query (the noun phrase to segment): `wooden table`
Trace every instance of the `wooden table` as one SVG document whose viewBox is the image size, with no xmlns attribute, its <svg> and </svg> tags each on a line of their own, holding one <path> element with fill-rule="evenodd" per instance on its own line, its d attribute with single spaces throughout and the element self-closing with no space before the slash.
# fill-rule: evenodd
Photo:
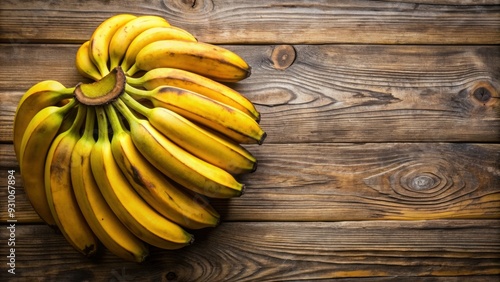
<svg viewBox="0 0 500 282">
<path fill-rule="evenodd" d="M 342 281 L 464 281 L 500 281 L 500 0 L 456 1 L 447 0 L 393 1 L 315 1 L 311 0 L 269 1 L 222 0 L 202 1 L 33 1 L 2 1 L 0 5 L 0 150 L 1 280 L 32 281 L 296 281 L 338 278 Z M 251 77 L 232 86 L 251 99 L 262 113 L 262 125 L 269 135 L 264 145 L 247 147 L 260 160 L 258 171 L 240 178 L 247 186 L 246 195 L 236 199 L 212 201 L 224 220 L 217 228 L 195 232 L 196 243 L 176 252 L 153 249 L 151 257 L 143 264 L 125 263 L 107 251 L 95 261 L 84 258 L 73 250 L 62 237 L 41 222 L 28 203 L 11 142 L 14 111 L 21 95 L 36 82 L 53 78 L 70 87 L 83 80 L 73 66 L 77 46 L 89 38 L 95 26 L 111 15 L 123 12 L 162 15 L 174 25 L 189 30 L 201 41 L 222 45 L 240 54 L 254 69 Z M 15 275 L 8 273 L 9 236 L 7 177 L 9 170 L 15 170 Z"/>
</svg>

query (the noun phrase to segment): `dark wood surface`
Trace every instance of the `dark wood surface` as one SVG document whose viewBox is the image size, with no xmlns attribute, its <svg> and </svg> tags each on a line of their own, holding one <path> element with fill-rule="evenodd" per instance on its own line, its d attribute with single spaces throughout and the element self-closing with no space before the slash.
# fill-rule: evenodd
<svg viewBox="0 0 500 282">
<path fill-rule="evenodd" d="M 500 1 L 304 1 L 198 1 L 1 1 L 0 6 L 0 172 L 1 267 L 0 280 L 31 281 L 303 281 L 337 279 L 341 281 L 500 281 Z M 247 146 L 260 159 L 257 172 L 240 177 L 247 185 L 246 194 L 239 198 L 211 201 L 224 218 L 222 224 L 214 229 L 197 231 L 195 244 L 176 252 L 154 249 L 149 260 L 142 264 L 125 263 L 106 251 L 96 260 L 85 259 L 71 248 L 62 236 L 43 224 L 25 197 L 12 144 L 12 125 L 15 109 L 22 94 L 32 85 L 40 80 L 55 79 L 70 87 L 83 80 L 73 66 L 76 49 L 102 20 L 118 12 L 162 15 L 175 25 L 189 30 L 201 41 L 219 44 L 240 54 L 253 68 L 252 76 L 232 86 L 251 99 L 262 113 L 262 126 L 269 135 L 263 146 Z M 16 275 L 7 273 L 8 251 L 7 176 L 9 170 L 16 170 Z"/>
</svg>

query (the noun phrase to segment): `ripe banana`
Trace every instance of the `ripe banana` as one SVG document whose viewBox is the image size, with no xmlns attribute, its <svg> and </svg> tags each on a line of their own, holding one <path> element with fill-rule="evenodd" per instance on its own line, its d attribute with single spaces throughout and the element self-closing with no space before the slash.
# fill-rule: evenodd
<svg viewBox="0 0 500 282">
<path fill-rule="evenodd" d="M 130 21 L 138 17 L 129 14 L 118 14 L 107 19 L 100 24 L 96 29 L 92 35 L 90 40 L 89 51 L 91 59 L 95 65 L 96 65 L 102 76 L 108 75 L 110 69 L 108 64 L 109 56 L 109 50 L 110 42 L 113 36 L 118 29 L 125 24 Z"/>
<path fill-rule="evenodd" d="M 150 90 L 141 90 L 126 84 L 125 91 L 136 99 L 147 99 L 156 107 L 163 107 L 171 110 L 193 121 L 197 122 L 217 131 L 242 144 L 249 144 L 253 143 L 262 144 L 266 136 L 266 134 L 256 121 L 240 110 L 188 90 L 169 86 L 163 86 Z"/>
<path fill-rule="evenodd" d="M 46 107 L 36 114 L 26 129 L 22 141 L 20 149 L 20 168 L 24 184 L 24 189 L 26 194 L 34 209 L 45 222 L 51 226 L 55 226 L 56 223 L 53 217 L 48 203 L 44 185 L 44 170 L 46 157 L 52 142 L 56 135 L 62 123 L 64 116 L 74 107 L 77 102 L 73 99 L 69 103 L 62 107 L 52 106 Z"/>
<path fill-rule="evenodd" d="M 26 128 L 35 115 L 41 110 L 49 106 L 54 106 L 63 100 L 72 97 L 72 95 L 74 88 L 67 88 L 59 82 L 52 80 L 47 80 L 38 83 L 31 87 L 22 97 L 17 107 L 14 119 L 14 135 L 13 140 L 15 152 L 19 162 L 21 142 Z"/>
<path fill-rule="evenodd" d="M 160 40 L 147 45 L 137 54 L 135 63 L 127 73 L 131 76 L 139 70 L 149 71 L 155 68 L 162 68 L 164 67 L 177 68 L 197 73 L 218 81 L 229 82 L 236 82 L 248 77 L 251 73 L 251 68 L 242 58 L 233 52 L 220 46 L 199 42 L 193 42 L 177 40 Z"/>
<path fill-rule="evenodd" d="M 174 181 L 187 188 L 206 196 L 217 198 L 226 198 L 238 196 L 242 194 L 244 188 L 244 184 L 239 183 L 232 175 L 225 171 L 194 156 L 178 146 L 167 138 L 153 127 L 147 120 L 139 119 L 130 111 L 124 102 L 120 98 L 113 103 L 123 115 L 129 124 L 131 137 L 137 148 L 147 160 L 168 177 Z"/>
<path fill-rule="evenodd" d="M 94 134 L 95 114 L 93 107 L 88 107 L 84 133 L 79 141 L 76 143 L 71 156 L 71 180 L 78 205 L 89 226 L 105 247 L 117 256 L 128 261 L 143 262 L 149 254 L 148 246 L 145 244 L 127 229 L 113 212 L 101 193 L 93 176 L 90 163 L 90 155 L 95 142 L 93 135 Z"/>
<path fill-rule="evenodd" d="M 260 119 L 260 114 L 256 109 L 252 102 L 240 93 L 223 84 L 195 73 L 179 69 L 171 68 L 156 68 L 147 72 L 141 77 L 137 78 L 131 77 L 127 77 L 127 83 L 135 87 L 143 87 L 148 90 L 152 90 L 160 86 L 164 86 L 168 85 L 189 90 L 208 97 L 238 109 L 246 113 L 258 122 Z"/>
<path fill-rule="evenodd" d="M 79 74 L 96 82 L 79 84 L 69 89 L 57 81 L 49 80 L 38 83 L 29 89 L 21 99 L 15 113 L 13 142 L 20 168 L 26 194 L 34 209 L 47 224 L 58 229 L 72 246 L 85 256 L 93 256 L 103 245 L 117 256 L 128 261 L 141 262 L 149 255 L 149 245 L 165 249 L 179 249 L 192 243 L 195 237 L 187 231 L 216 226 L 221 217 L 206 198 L 228 198 L 242 195 L 246 186 L 234 177 L 256 170 L 257 160 L 242 144 L 261 144 L 267 135 L 259 125 L 260 113 L 246 97 L 222 82 L 236 82 L 250 76 L 251 68 L 240 56 L 222 47 L 200 42 L 188 31 L 170 25 L 167 20 L 159 16 L 138 16 L 130 14 L 119 14 L 104 20 L 77 50 L 74 62 Z"/>
<path fill-rule="evenodd" d="M 112 154 L 111 146 L 108 135 L 108 124 L 105 112 L 101 107 L 96 107 L 99 132 L 99 137 L 92 150 L 90 158 L 92 171 L 95 179 L 104 197 L 109 205 L 117 216 L 129 230 L 145 242 L 157 247 L 167 249 L 177 249 L 193 243 L 193 236 L 176 224 L 168 220 L 159 214 L 146 203 L 135 191 L 120 170 Z"/>
<path fill-rule="evenodd" d="M 79 74 L 85 77 L 92 79 L 96 81 L 101 79 L 102 77 L 97 68 L 91 60 L 89 51 L 90 41 L 86 41 L 79 47 L 76 54 L 75 65 Z"/>
<path fill-rule="evenodd" d="M 153 42 L 161 40 L 167 40 L 172 39 L 188 41 L 196 42 L 197 40 L 192 34 L 183 29 L 173 26 L 168 27 L 154 27 L 146 30 L 139 34 L 129 45 L 127 50 L 123 61 L 121 65 L 124 71 L 128 71 L 129 69 L 135 62 L 137 54 L 147 45 Z"/>
<path fill-rule="evenodd" d="M 142 32 L 148 29 L 155 27 L 169 27 L 170 25 L 164 18 L 157 16 L 140 16 L 128 22 L 117 30 L 113 36 L 110 42 L 109 48 L 110 56 L 110 69 L 112 69 L 119 65 L 129 46 L 132 41 Z"/>
<path fill-rule="evenodd" d="M 135 189 L 140 196 L 157 211 L 167 218 L 184 227 L 192 229 L 197 229 L 216 226 L 219 220 L 219 215 L 202 197 L 194 198 L 177 187 L 143 157 L 134 144 L 129 133 L 122 126 L 115 110 L 112 106 L 107 106 L 106 108 L 113 130 L 113 135 L 111 143 L 113 155 L 118 165 L 125 176 Z"/>
<path fill-rule="evenodd" d="M 88 257 L 95 255 L 98 249 L 99 242 L 79 209 L 76 200 L 71 183 L 70 169 L 72 152 L 74 147 L 80 136 L 80 130 L 85 117 L 86 107 L 80 104 L 76 118 L 70 129 L 57 136 L 52 143 L 48 152 L 45 165 L 45 190 L 49 207 L 56 224 L 63 235 L 70 244 L 79 252 Z"/>
<path fill-rule="evenodd" d="M 128 106 L 147 118 L 153 127 L 162 133 L 179 146 L 183 148 L 201 159 L 225 170 L 232 174 L 240 174 L 256 171 L 257 160 L 243 147 L 222 136 L 218 135 L 203 128 L 195 124 L 178 114 L 166 108 L 159 107 L 147 108 L 132 98 L 127 93 L 123 93 L 122 99 Z"/>
</svg>

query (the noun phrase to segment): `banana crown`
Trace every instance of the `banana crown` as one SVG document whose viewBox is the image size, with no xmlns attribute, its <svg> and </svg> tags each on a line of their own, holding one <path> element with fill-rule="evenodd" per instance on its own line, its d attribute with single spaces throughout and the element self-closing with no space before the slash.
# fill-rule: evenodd
<svg viewBox="0 0 500 282">
<path fill-rule="evenodd" d="M 220 215 L 211 205 L 211 198 L 228 198 L 242 196 L 246 185 L 238 180 L 241 174 L 254 172 L 257 168 L 257 160 L 246 144 L 262 144 L 266 135 L 260 124 L 261 115 L 255 105 L 241 93 L 223 83 L 237 82 L 250 76 L 252 68 L 241 56 L 223 47 L 201 42 L 189 31 L 172 25 L 163 17 L 152 15 L 117 14 L 98 24 L 92 35 L 77 48 L 74 63 L 79 74 L 90 80 L 68 88 L 56 80 L 47 80 L 34 84 L 21 98 L 15 112 L 13 139 L 16 156 L 19 162 L 27 196 L 33 208 L 47 224 L 59 229 L 64 238 L 80 253 L 90 256 L 100 253 L 99 248 L 106 248 L 122 259 L 141 262 L 149 255 L 148 245 L 166 249 L 177 249 L 193 244 L 192 230 L 218 226 Z"/>
</svg>

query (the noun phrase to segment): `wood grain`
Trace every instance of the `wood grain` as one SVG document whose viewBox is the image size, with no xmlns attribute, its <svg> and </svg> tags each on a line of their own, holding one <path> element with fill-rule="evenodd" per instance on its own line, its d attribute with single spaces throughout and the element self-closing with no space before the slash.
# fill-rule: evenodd
<svg viewBox="0 0 500 282">
<path fill-rule="evenodd" d="M 235 0 L 103 1 L 7 0 L 0 3 L 0 181 L 5 188 L 8 170 L 16 170 L 16 276 L 6 273 L 8 229 L 7 189 L 0 189 L 0 253 L 4 254 L 0 275 L 0 281 L 336 281 L 497 282 L 500 278 L 500 0 L 393 0 L 377 1 L 361 0 L 317 1 L 313 0 L 253 1 Z M 111 15 L 124 13 L 164 15 L 173 25 L 188 29 L 201 41 L 219 44 L 240 54 L 252 67 L 253 75 L 242 82 L 230 85 L 252 100 L 262 113 L 262 125 L 269 136 L 263 146 L 247 146 L 260 162 L 257 172 L 239 177 L 248 187 L 241 198 L 211 201 L 224 219 L 218 228 L 195 231 L 195 245 L 175 252 L 153 249 L 150 259 L 144 264 L 125 263 L 107 251 L 94 260 L 84 259 L 57 233 L 44 225 L 27 200 L 11 143 L 13 117 L 19 99 L 30 86 L 42 80 L 55 79 L 70 87 L 83 80 L 74 69 L 74 58 L 78 45 L 88 39 L 96 26 Z"/>
<path fill-rule="evenodd" d="M 350 1 L 346 0 L 336 1 L 295 0 L 281 1 L 208 0 L 174 1 L 101 1 L 95 0 L 82 2 L 70 1 L 31 1 L 3 1 L 0 11 L 1 42 L 25 43 L 30 42 L 82 42 L 88 39 L 97 25 L 105 19 L 117 13 L 151 14 L 164 16 L 174 25 L 189 30 L 201 41 L 216 43 L 247 44 L 266 44 L 285 43 L 292 44 L 341 43 L 384 44 L 500 44 L 500 2 L 496 0 L 468 1 Z"/>
<path fill-rule="evenodd" d="M 383 219 L 404 220 L 464 218 L 500 218 L 500 144 L 380 143 L 352 144 L 307 144 L 268 144 L 249 148 L 260 162 L 257 172 L 239 177 L 247 186 L 245 194 L 239 198 L 211 201 L 226 221 L 324 221 L 379 220 Z M 6 179 L 7 169 L 16 169 L 18 218 L 19 222 L 41 222 L 31 208 L 22 190 L 22 183 L 13 154 L 9 153 L 0 162 L 0 167 L 8 168 L 0 172 L 0 179 Z M 0 189 L 0 206 L 6 205 L 7 191 Z M 0 145 L 1 152 L 12 152 L 12 145 Z M 5 221 L 7 214 L 2 214 L 0 219 Z"/>
<path fill-rule="evenodd" d="M 295 280 L 298 276 L 303 280 L 327 279 L 353 277 L 397 279 L 392 281 L 404 281 L 417 278 L 442 277 L 431 281 L 447 281 L 446 277 L 452 276 L 469 281 L 492 281 L 500 272 L 500 220 L 459 220 L 455 221 L 378 221 L 356 222 L 272 223 L 257 222 L 239 223 L 225 223 L 214 229 L 195 232 L 195 244 L 175 252 L 153 249 L 151 257 L 143 264 L 125 263 L 106 251 L 98 260 L 89 261 L 76 252 L 64 241 L 63 237 L 46 226 L 16 226 L 16 255 L 18 262 L 14 281 L 33 280 L 43 277 L 45 281 L 124 281 L 129 281 L 146 278 L 151 281 L 274 281 Z M 475 280 L 468 280 L 464 275 L 477 276 Z M 8 253 L 3 243 L 0 247 L 2 253 Z"/>
<path fill-rule="evenodd" d="M 253 68 L 253 76 L 232 86 L 251 99 L 262 113 L 262 125 L 268 134 L 267 143 L 335 142 L 498 142 L 500 138 L 500 54 L 496 46 L 396 46 L 374 45 L 301 45 L 284 48 L 277 46 L 245 46 L 223 45 L 243 56 Z M 83 80 L 77 73 L 73 65 L 77 45 L 0 44 L 0 60 L 10 67 L 0 69 L 0 141 L 8 142 L 12 141 L 12 122 L 16 106 L 23 92 L 37 82 L 48 79 L 58 80 L 70 87 Z M 284 70 L 277 60 L 276 49 L 282 50 L 279 57 L 296 56 L 291 65 L 287 61 Z M 475 96 L 477 89 L 486 91 L 489 96 Z"/>
</svg>

